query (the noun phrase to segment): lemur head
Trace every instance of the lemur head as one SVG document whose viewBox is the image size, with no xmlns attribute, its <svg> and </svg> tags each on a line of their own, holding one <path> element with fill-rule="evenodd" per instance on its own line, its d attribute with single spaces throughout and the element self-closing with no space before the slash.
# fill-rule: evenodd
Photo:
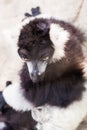
<svg viewBox="0 0 87 130">
<path fill-rule="evenodd" d="M 70 60 L 70 58 L 73 59 L 76 59 L 77 56 L 77 59 L 79 55 L 80 59 L 82 56 L 80 44 L 83 40 L 81 36 L 80 35 L 79 31 L 78 31 L 72 26 L 67 23 L 50 18 L 51 19 L 39 18 L 35 18 L 35 19 L 31 21 L 24 26 L 23 27 L 20 34 L 18 44 L 19 47 L 18 52 L 21 58 L 26 62 L 28 69 L 30 77 L 33 82 L 37 82 L 41 79 L 43 79 L 45 73 L 49 65 L 55 63 L 55 62 L 59 62 L 63 59 L 67 59 L 63 61 L 66 62 L 68 61 L 67 66 L 68 64 L 68 63 L 73 61 L 74 62 L 75 60 Z M 65 63 L 64 63 L 62 64 L 67 64 Z M 78 54 L 75 53 L 77 52 Z M 73 58 L 72 57 L 73 55 Z"/>
</svg>

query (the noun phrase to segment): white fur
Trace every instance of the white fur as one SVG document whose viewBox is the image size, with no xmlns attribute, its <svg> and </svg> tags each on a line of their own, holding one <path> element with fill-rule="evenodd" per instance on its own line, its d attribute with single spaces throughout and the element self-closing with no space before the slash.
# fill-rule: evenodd
<svg viewBox="0 0 87 130">
<path fill-rule="evenodd" d="M 73 103 L 66 108 L 62 108 L 46 105 L 40 108 L 33 109 L 32 111 L 32 115 L 33 119 L 34 119 L 38 122 L 36 126 L 38 130 L 54 130 L 52 129 L 57 130 L 75 130 L 79 125 L 86 115 L 87 113 L 87 83 L 85 84 L 86 90 L 83 94 L 82 100 L 73 102 Z"/>
<path fill-rule="evenodd" d="M 66 44 L 69 39 L 69 35 L 70 36 L 68 31 L 64 30 L 64 28 L 63 28 L 59 25 L 55 24 L 51 24 L 50 29 L 50 38 L 52 41 L 53 42 L 55 51 L 53 56 L 52 61 L 59 60 L 64 57 L 65 57 L 65 53 L 64 48 Z"/>
<path fill-rule="evenodd" d="M 4 130 L 2 129 L 6 128 L 6 124 L 4 122 L 0 122 L 0 130 Z"/>
<path fill-rule="evenodd" d="M 16 110 L 24 111 L 32 109 L 34 106 L 32 103 L 27 100 L 24 96 L 24 92 L 23 89 L 19 86 L 21 85 L 16 83 L 13 85 L 9 85 L 9 87 L 5 88 L 4 92 L 3 90 L 3 95 L 5 100 L 7 103 L 8 104 Z"/>
</svg>

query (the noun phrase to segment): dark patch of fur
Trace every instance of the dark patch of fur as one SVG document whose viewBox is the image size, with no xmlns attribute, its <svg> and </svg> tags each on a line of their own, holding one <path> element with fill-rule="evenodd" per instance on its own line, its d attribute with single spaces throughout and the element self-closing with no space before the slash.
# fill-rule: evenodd
<svg viewBox="0 0 87 130">
<path fill-rule="evenodd" d="M 0 113 L 0 122 L 4 122 L 6 124 L 6 128 L 3 129 L 6 130 L 36 130 L 35 126 L 36 124 L 36 122 L 32 119 L 30 110 L 29 112 L 18 112 L 9 107 L 7 109 L 6 107 L 1 115 Z"/>
<path fill-rule="evenodd" d="M 79 100 L 80 100 L 82 96 L 82 92 L 85 90 L 84 85 L 84 81 L 82 69 L 80 65 L 81 62 L 83 61 L 84 57 L 83 57 L 81 45 L 84 41 L 85 40 L 83 34 L 77 29 L 73 26 L 68 23 L 62 22 L 64 21 L 60 21 L 53 19 L 34 19 L 36 20 L 30 22 L 29 24 L 25 25 L 21 31 L 19 38 L 18 45 L 20 49 L 25 49 L 29 52 L 30 56 L 32 53 L 36 59 L 38 57 L 38 53 L 39 51 L 43 51 L 47 48 L 51 47 L 52 49 L 53 45 L 53 44 L 49 36 L 50 24 L 54 23 L 57 24 L 58 24 L 70 33 L 70 37 L 69 41 L 67 41 L 65 49 L 65 55 L 67 56 L 58 61 L 54 63 L 50 63 L 47 67 L 43 81 L 37 82 L 39 83 L 34 83 L 30 80 L 28 70 L 26 64 L 24 66 L 22 70 L 20 75 L 21 79 L 21 85 L 22 87 L 25 91 L 25 97 L 37 106 L 43 105 L 46 104 L 54 105 L 62 107 L 66 107 L 74 101 Z M 39 27 L 37 26 L 42 24 L 46 24 L 45 25 L 43 30 L 42 25 L 40 29 L 40 25 Z M 54 52 L 54 48 L 53 48 L 53 52 Z"/>
<path fill-rule="evenodd" d="M 34 8 L 31 8 L 31 14 L 30 14 L 26 12 L 24 15 L 27 17 L 31 17 L 36 16 L 40 14 L 41 14 L 39 5 L 38 7 Z"/>
<path fill-rule="evenodd" d="M 0 92 L 0 110 L 3 111 L 3 109 L 6 104 L 5 100 L 4 100 L 1 90 Z"/>
<path fill-rule="evenodd" d="M 85 89 L 84 88 L 84 79 L 82 78 L 82 74 L 81 70 L 73 70 L 72 68 L 72 71 L 64 73 L 62 76 L 56 79 L 55 72 L 58 77 L 61 73 L 61 69 L 60 71 L 57 75 L 56 71 L 57 73 L 57 68 L 56 70 L 55 66 L 49 69 L 51 69 L 54 71 L 48 70 L 51 72 L 47 74 L 44 80 L 38 83 L 33 83 L 30 79 L 29 81 L 29 76 L 27 68 L 27 66 L 25 65 L 23 70 L 22 77 L 22 86 L 24 90 L 25 88 L 25 94 L 26 98 L 32 102 L 35 106 L 39 106 L 47 104 L 63 107 L 66 107 L 74 101 L 76 100 L 80 100 L 82 95 L 82 93 Z"/>
<path fill-rule="evenodd" d="M 12 82 L 11 81 L 7 81 L 6 83 L 6 87 L 12 84 Z"/>
<path fill-rule="evenodd" d="M 41 14 L 39 5 L 38 7 L 34 8 L 31 9 L 32 15 L 32 16 L 36 16 L 40 14 Z"/>
</svg>

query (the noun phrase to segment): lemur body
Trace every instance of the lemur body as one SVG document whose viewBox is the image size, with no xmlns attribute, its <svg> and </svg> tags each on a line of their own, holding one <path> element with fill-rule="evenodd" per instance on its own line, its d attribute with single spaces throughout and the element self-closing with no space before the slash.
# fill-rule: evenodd
<svg viewBox="0 0 87 130">
<path fill-rule="evenodd" d="M 28 23 L 24 25 L 20 33 L 18 41 L 18 48 L 19 46 L 18 52 L 20 56 L 25 62 L 20 74 L 21 83 L 13 85 L 11 85 L 7 88 L 4 90 L 3 95 L 7 103 L 12 107 L 18 111 L 27 111 L 31 110 L 33 119 L 38 122 L 37 123 L 36 128 L 39 130 L 66 130 L 64 129 L 71 130 L 75 130 L 86 115 L 87 113 L 87 85 L 86 80 L 84 76 L 84 67 L 83 65 L 85 57 L 84 57 L 82 48 L 83 44 L 85 41 L 85 39 L 83 35 L 80 31 L 80 30 L 71 25 L 70 24 L 63 21 L 57 20 L 53 18 L 45 18 L 41 17 L 36 17 Z"/>
</svg>

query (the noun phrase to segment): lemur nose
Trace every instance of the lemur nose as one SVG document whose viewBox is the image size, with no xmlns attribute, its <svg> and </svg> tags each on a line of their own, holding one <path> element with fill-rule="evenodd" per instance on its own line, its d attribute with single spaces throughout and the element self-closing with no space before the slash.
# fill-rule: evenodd
<svg viewBox="0 0 87 130">
<path fill-rule="evenodd" d="M 36 76 L 40 76 L 42 74 L 40 72 L 36 71 L 35 71 L 31 73 L 32 77 Z"/>
</svg>

